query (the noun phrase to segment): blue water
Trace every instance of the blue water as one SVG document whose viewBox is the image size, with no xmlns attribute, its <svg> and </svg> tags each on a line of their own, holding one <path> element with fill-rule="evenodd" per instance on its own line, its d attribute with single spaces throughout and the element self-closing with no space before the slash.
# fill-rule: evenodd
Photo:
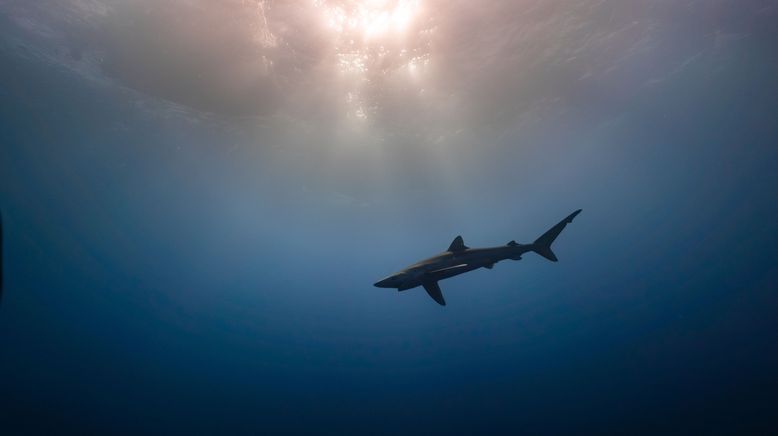
<svg viewBox="0 0 778 436">
<path fill-rule="evenodd" d="M 0 311 L 0 433 L 364 434 L 711 433 L 774 432 L 778 427 L 778 316 L 778 201 L 778 61 L 763 33 L 754 32 L 737 43 L 727 57 L 691 63 L 659 84 L 630 90 L 628 94 L 572 92 L 562 111 L 524 131 L 495 135 L 479 131 L 484 140 L 446 152 L 404 146 L 331 148 L 296 142 L 285 130 L 243 118 L 220 117 L 199 121 L 147 111 L 133 90 L 91 83 L 66 70 L 19 53 L 8 39 L 0 52 L 0 195 L 6 234 L 6 287 Z M 578 207 L 584 210 L 553 245 L 560 262 L 551 263 L 529 252 L 521 262 L 506 262 L 441 282 L 449 306 L 439 307 L 420 288 L 402 293 L 371 287 L 376 280 L 445 248 L 458 233 L 472 247 L 530 241 Z"/>
</svg>

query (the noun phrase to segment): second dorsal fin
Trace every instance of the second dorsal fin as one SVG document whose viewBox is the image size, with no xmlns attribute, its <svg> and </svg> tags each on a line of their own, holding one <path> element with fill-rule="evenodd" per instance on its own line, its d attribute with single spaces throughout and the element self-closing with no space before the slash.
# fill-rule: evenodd
<svg viewBox="0 0 778 436">
<path fill-rule="evenodd" d="M 457 236 L 452 242 L 449 247 L 447 251 L 452 252 L 464 251 L 465 250 L 469 248 L 464 244 L 463 239 L 461 236 Z"/>
</svg>

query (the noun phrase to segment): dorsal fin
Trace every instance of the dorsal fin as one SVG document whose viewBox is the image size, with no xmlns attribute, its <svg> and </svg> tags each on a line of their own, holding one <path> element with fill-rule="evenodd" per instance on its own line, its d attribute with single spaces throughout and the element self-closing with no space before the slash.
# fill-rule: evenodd
<svg viewBox="0 0 778 436">
<path fill-rule="evenodd" d="M 464 251 L 465 250 L 469 248 L 464 244 L 463 239 L 461 236 L 457 236 L 452 242 L 449 247 L 447 251 L 452 252 Z"/>
<path fill-rule="evenodd" d="M 518 245 L 515 240 L 512 240 L 505 245 L 509 246 L 514 246 Z"/>
</svg>

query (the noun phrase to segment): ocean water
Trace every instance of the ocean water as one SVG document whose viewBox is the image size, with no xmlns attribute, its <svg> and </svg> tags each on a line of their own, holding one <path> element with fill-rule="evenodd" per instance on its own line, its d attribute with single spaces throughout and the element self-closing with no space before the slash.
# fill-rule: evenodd
<svg viewBox="0 0 778 436">
<path fill-rule="evenodd" d="M 774 2 L 577 2 L 519 2 L 510 7 L 487 1 L 477 12 L 461 1 L 444 13 L 419 62 L 430 61 L 421 79 L 369 79 L 363 87 L 365 106 L 353 111 L 348 91 L 322 55 L 340 42 L 320 46 L 272 27 L 274 19 L 302 25 L 263 3 L 277 45 L 265 53 L 274 63 L 273 86 L 233 90 L 229 63 L 246 56 L 212 29 L 214 44 L 187 44 L 161 24 L 178 23 L 163 10 L 140 13 L 122 2 L 44 2 L 0 2 L 0 197 L 5 233 L 5 289 L 0 309 L 0 434 L 535 434 L 624 433 L 735 434 L 776 432 L 778 399 L 778 219 L 778 67 Z M 416 261 L 444 250 L 457 234 L 471 247 L 530 241 L 578 207 L 584 210 L 554 243 L 558 264 L 532 254 L 441 282 L 448 305 L 441 308 L 420 289 L 399 292 L 372 287 L 373 282 Z M 239 2 L 201 3 L 216 21 Z M 457 24 L 505 39 L 465 36 L 453 30 Z M 206 27 L 195 8 L 179 15 Z M 187 2 L 160 2 L 183 9 Z"/>
</svg>

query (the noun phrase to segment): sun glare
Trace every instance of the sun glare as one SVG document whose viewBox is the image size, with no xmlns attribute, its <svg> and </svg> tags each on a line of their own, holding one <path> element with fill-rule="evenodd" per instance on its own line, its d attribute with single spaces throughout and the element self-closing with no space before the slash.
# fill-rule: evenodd
<svg viewBox="0 0 778 436">
<path fill-rule="evenodd" d="M 306 24 L 313 23 L 319 40 L 318 45 L 322 48 L 321 71 L 335 73 L 331 76 L 333 88 L 342 92 L 342 102 L 346 119 L 361 123 L 376 118 L 382 109 L 379 96 L 383 95 L 391 89 L 411 89 L 415 87 L 420 91 L 432 70 L 431 48 L 436 28 L 434 17 L 423 5 L 423 0 L 307 0 L 304 10 L 300 10 L 296 4 L 292 9 L 306 18 L 300 21 Z M 275 19 L 289 12 L 289 8 L 268 0 L 239 0 L 248 8 L 252 8 L 255 18 L 253 29 L 254 43 L 262 48 L 275 50 L 262 50 L 257 65 L 268 72 L 275 67 L 274 53 L 284 47 L 284 32 L 290 30 L 282 26 L 274 27 Z"/>
<path fill-rule="evenodd" d="M 323 10 L 325 22 L 329 28 L 340 34 L 349 33 L 359 34 L 366 39 L 381 37 L 391 33 L 401 33 L 405 31 L 419 10 L 419 0 L 374 0 L 333 2 L 324 0 L 314 0 L 314 4 Z"/>
<path fill-rule="evenodd" d="M 312 0 L 313 5 L 320 15 L 322 24 L 329 34 L 336 68 L 341 73 L 348 90 L 348 97 L 345 102 L 349 109 L 348 118 L 360 121 L 367 120 L 375 107 L 365 95 L 365 88 L 379 84 L 395 72 L 407 74 L 412 79 L 417 79 L 429 62 L 429 54 L 424 41 L 429 37 L 429 29 L 418 31 L 423 19 L 420 0 Z"/>
</svg>

